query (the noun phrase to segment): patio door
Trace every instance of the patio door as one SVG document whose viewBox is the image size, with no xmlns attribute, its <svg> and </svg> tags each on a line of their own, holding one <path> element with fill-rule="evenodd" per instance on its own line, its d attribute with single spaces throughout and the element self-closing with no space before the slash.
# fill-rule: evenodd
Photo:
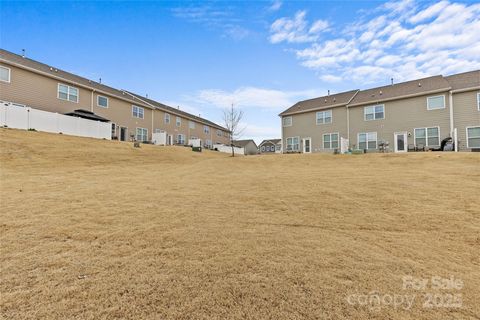
<svg viewBox="0 0 480 320">
<path fill-rule="evenodd" d="M 408 144 L 407 137 L 407 133 L 405 132 L 394 133 L 394 137 L 395 145 L 394 143 L 395 151 L 396 152 L 406 152 L 407 150 L 407 142 Z"/>
<path fill-rule="evenodd" d="M 127 128 L 125 127 L 120 127 L 119 138 L 120 141 L 127 141 Z"/>
<path fill-rule="evenodd" d="M 304 138 L 303 141 L 303 153 L 311 153 L 311 138 Z"/>
</svg>

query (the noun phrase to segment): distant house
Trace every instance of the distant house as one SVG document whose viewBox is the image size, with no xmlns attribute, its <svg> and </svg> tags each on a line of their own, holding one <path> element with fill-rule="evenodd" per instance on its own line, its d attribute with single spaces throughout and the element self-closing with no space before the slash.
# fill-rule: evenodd
<svg viewBox="0 0 480 320">
<path fill-rule="evenodd" d="M 266 140 L 263 140 L 260 144 L 258 148 L 260 153 L 267 153 L 265 154 L 272 153 L 281 153 L 282 151 L 282 140 L 280 139 L 270 139 Z"/>
<path fill-rule="evenodd" d="M 258 148 L 254 140 L 250 139 L 246 140 L 237 140 L 233 141 L 234 146 L 236 147 L 243 148 L 244 150 L 244 154 L 247 155 L 254 155 L 258 153 Z"/>
</svg>

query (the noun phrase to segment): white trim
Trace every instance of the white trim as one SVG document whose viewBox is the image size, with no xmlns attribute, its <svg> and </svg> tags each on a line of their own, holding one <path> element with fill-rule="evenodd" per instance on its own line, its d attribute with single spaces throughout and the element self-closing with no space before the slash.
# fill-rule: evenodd
<svg viewBox="0 0 480 320">
<path fill-rule="evenodd" d="M 293 119 L 292 116 L 285 116 L 287 117 L 282 117 L 282 127 L 291 127 L 293 123 Z M 290 119 L 290 123 L 286 125 L 285 124 L 285 119 Z"/>
<path fill-rule="evenodd" d="M 132 105 L 132 116 L 133 118 L 144 119 L 145 111 L 146 110 L 142 107 L 134 105 Z M 138 110 L 142 109 L 142 117 L 136 116 L 134 114 L 134 108 L 137 108 L 137 115 L 139 114 Z"/>
<path fill-rule="evenodd" d="M 427 110 L 431 111 L 432 110 L 436 110 L 445 109 L 446 107 L 446 100 L 445 95 L 439 95 L 435 96 L 430 96 L 426 98 L 427 100 Z M 439 98 L 437 97 L 442 97 L 443 99 L 443 107 L 437 108 L 431 108 L 429 103 L 429 99 L 435 98 Z"/>
<path fill-rule="evenodd" d="M 480 111 L 480 92 L 477 92 L 477 110 Z"/>
<path fill-rule="evenodd" d="M 57 98 L 60 100 L 79 104 L 79 97 L 80 91 L 78 88 L 62 83 L 57 83 Z M 61 85 L 67 87 L 67 98 L 65 99 L 61 98 L 59 94 L 60 94 L 60 90 L 59 89 Z M 72 101 L 69 99 L 70 93 L 70 89 L 74 89 L 77 90 L 77 96 L 76 94 L 77 100 L 78 101 Z"/>
<path fill-rule="evenodd" d="M 175 123 L 176 127 L 181 127 L 182 121 L 181 122 L 181 117 L 178 116 L 177 115 L 175 120 L 177 121 Z"/>
<path fill-rule="evenodd" d="M 408 132 L 402 131 L 404 132 L 394 132 L 394 151 L 397 152 L 407 152 L 408 150 Z M 397 139 L 397 135 L 403 135 L 405 139 L 404 140 L 404 150 L 399 151 L 398 148 Z"/>
<path fill-rule="evenodd" d="M 189 121 L 189 129 L 193 129 L 191 130 L 195 129 L 196 125 L 194 121 L 190 120 Z"/>
<path fill-rule="evenodd" d="M 304 153 L 312 153 L 312 138 L 310 137 L 306 137 L 302 139 L 303 144 L 302 147 L 302 152 Z M 305 144 L 306 146 L 305 142 L 308 140 L 309 142 L 309 151 L 307 152 L 305 150 Z M 274 149 L 273 151 L 275 151 L 275 146 Z"/>
<path fill-rule="evenodd" d="M 210 127 L 206 125 L 205 126 L 204 124 L 203 129 L 204 134 L 209 134 L 210 132 Z"/>
<path fill-rule="evenodd" d="M 470 137 L 468 135 L 468 129 L 475 128 L 480 128 L 480 126 L 470 126 L 466 127 L 466 136 L 467 144 L 467 148 L 473 148 L 469 146 L 469 139 Z M 474 137 L 472 138 L 476 138 L 478 137 Z"/>
<path fill-rule="evenodd" d="M 97 107 L 105 108 L 109 108 L 109 98 L 105 96 L 99 95 L 97 95 Z M 99 99 L 100 97 L 105 98 L 107 102 L 107 105 L 105 106 L 100 105 L 99 103 Z"/>
<path fill-rule="evenodd" d="M 316 121 L 316 125 L 320 125 L 329 124 L 333 123 L 333 113 L 332 109 L 326 109 L 328 110 L 321 111 L 317 111 L 315 114 L 316 118 L 315 123 Z M 318 116 L 319 114 L 323 114 L 323 117 L 321 118 L 323 122 L 318 122 L 319 118 Z M 326 117 L 325 115 L 328 111 L 330 113 L 330 117 Z M 330 118 L 330 122 L 325 122 L 325 120 L 326 118 Z"/>
<path fill-rule="evenodd" d="M 340 137 L 339 132 L 333 132 L 331 133 L 326 133 L 322 134 L 322 149 L 327 150 L 339 149 L 340 147 Z M 336 134 L 337 136 L 337 147 L 335 148 L 332 147 L 332 138 L 331 136 Z M 330 148 L 325 148 L 325 141 L 324 137 L 325 135 L 329 135 L 330 137 L 330 142 L 329 140 Z"/>
<path fill-rule="evenodd" d="M 402 95 L 389 98 L 376 100 L 371 100 L 363 102 L 350 104 L 347 104 L 347 107 L 357 107 L 362 106 L 369 105 L 372 103 L 378 103 L 378 104 L 402 99 L 415 97 L 438 93 L 447 92 L 452 89 L 450 88 L 452 87 L 445 87 L 447 88 L 433 90 L 424 92 L 422 92 L 411 94 Z"/>
<path fill-rule="evenodd" d="M 364 109 L 364 121 L 368 121 L 383 120 L 385 119 L 385 104 L 375 104 L 377 105 L 373 105 L 365 106 Z M 377 120 L 376 115 L 375 108 L 381 106 L 383 109 L 383 118 L 378 118 Z M 367 114 L 366 112 L 367 108 L 372 108 L 374 109 L 373 116 L 375 118 L 371 119 L 367 119 Z"/>
<path fill-rule="evenodd" d="M 300 136 L 294 136 L 292 137 L 287 137 L 285 140 L 285 148 L 286 150 L 284 151 L 288 152 L 290 151 L 293 152 L 300 152 Z M 298 139 L 298 149 L 296 150 L 292 148 L 292 150 L 288 150 L 288 139 Z M 292 144 L 293 147 L 296 144 Z"/>
<path fill-rule="evenodd" d="M 170 114 L 169 113 L 165 113 L 164 116 L 164 123 L 166 124 L 170 124 L 171 118 Z M 167 120 L 168 118 L 168 122 Z"/>
<path fill-rule="evenodd" d="M 417 147 L 416 140 L 416 130 L 419 129 L 425 129 L 425 146 L 431 147 L 430 146 L 428 143 L 428 129 L 434 128 L 438 128 L 438 145 L 433 145 L 435 146 L 439 146 L 441 145 L 441 141 L 440 126 L 432 126 L 430 127 L 424 127 L 414 128 L 414 143 L 415 147 Z"/>
<path fill-rule="evenodd" d="M 111 125 L 114 126 L 114 132 L 111 132 L 112 136 L 113 139 L 113 136 L 117 136 L 117 127 L 116 123 L 112 122 L 111 121 Z M 117 139 L 118 141 L 118 136 Z"/>
<path fill-rule="evenodd" d="M 129 138 L 128 133 L 128 127 L 120 126 L 119 124 L 118 129 L 119 129 L 118 132 L 118 141 L 128 141 Z M 121 133 L 123 127 L 125 130 L 125 135 L 126 133 L 125 140 L 121 140 Z"/>
<path fill-rule="evenodd" d="M 11 81 L 11 68 L 6 67 L 4 66 L 0 66 L 0 68 L 2 68 L 8 70 L 8 80 L 4 80 L 0 79 L 0 81 L 7 83 L 10 83 Z"/>
</svg>

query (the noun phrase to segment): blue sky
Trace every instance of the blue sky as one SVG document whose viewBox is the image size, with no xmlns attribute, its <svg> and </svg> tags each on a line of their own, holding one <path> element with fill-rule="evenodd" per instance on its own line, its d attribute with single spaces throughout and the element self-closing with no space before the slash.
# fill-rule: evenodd
<svg viewBox="0 0 480 320">
<path fill-rule="evenodd" d="M 157 2 L 26 2 L 0 1 L 0 44 L 2 48 L 18 53 L 25 47 L 28 57 L 95 80 L 102 78 L 103 83 L 118 88 L 127 89 L 210 119 L 221 124 L 222 109 L 233 103 L 245 113 L 243 138 L 262 139 L 280 137 L 280 121 L 277 114 L 299 100 L 347 90 L 387 84 L 392 77 L 397 82 L 437 74 L 451 74 L 480 68 L 480 1 L 424 1 L 402 0 L 389 2 L 371 1 L 292 1 L 236 2 L 216 1 L 187 2 L 183 1 Z"/>
</svg>

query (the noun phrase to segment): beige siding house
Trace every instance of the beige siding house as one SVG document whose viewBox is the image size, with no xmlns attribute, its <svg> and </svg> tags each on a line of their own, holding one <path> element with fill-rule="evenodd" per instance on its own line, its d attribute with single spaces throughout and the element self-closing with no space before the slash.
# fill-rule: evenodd
<svg viewBox="0 0 480 320">
<path fill-rule="evenodd" d="M 0 100 L 18 105 L 28 106 L 37 109 L 64 114 L 78 110 L 85 110 L 110 120 L 112 124 L 112 138 L 125 141 L 133 138 L 140 141 L 150 141 L 153 133 L 162 131 L 167 133 L 167 144 L 186 144 L 190 138 L 201 138 L 205 146 L 212 146 L 214 142 L 229 144 L 229 134 L 228 130 L 206 119 L 190 114 L 179 109 L 170 107 L 155 101 L 124 90 L 119 90 L 91 80 L 69 73 L 48 65 L 20 56 L 4 50 L 0 50 Z"/>
<path fill-rule="evenodd" d="M 390 150 L 397 152 L 405 152 L 410 150 L 441 149 L 443 139 L 457 136 L 457 148 L 462 151 L 468 151 L 480 147 L 480 71 L 474 71 L 445 77 L 437 76 L 369 89 L 346 92 L 300 102 L 280 114 L 282 121 L 282 136 L 286 152 L 332 152 L 339 149 L 341 138 L 348 139 L 350 148 L 374 152 L 387 143 Z M 333 97 L 342 102 L 334 105 Z"/>
</svg>

